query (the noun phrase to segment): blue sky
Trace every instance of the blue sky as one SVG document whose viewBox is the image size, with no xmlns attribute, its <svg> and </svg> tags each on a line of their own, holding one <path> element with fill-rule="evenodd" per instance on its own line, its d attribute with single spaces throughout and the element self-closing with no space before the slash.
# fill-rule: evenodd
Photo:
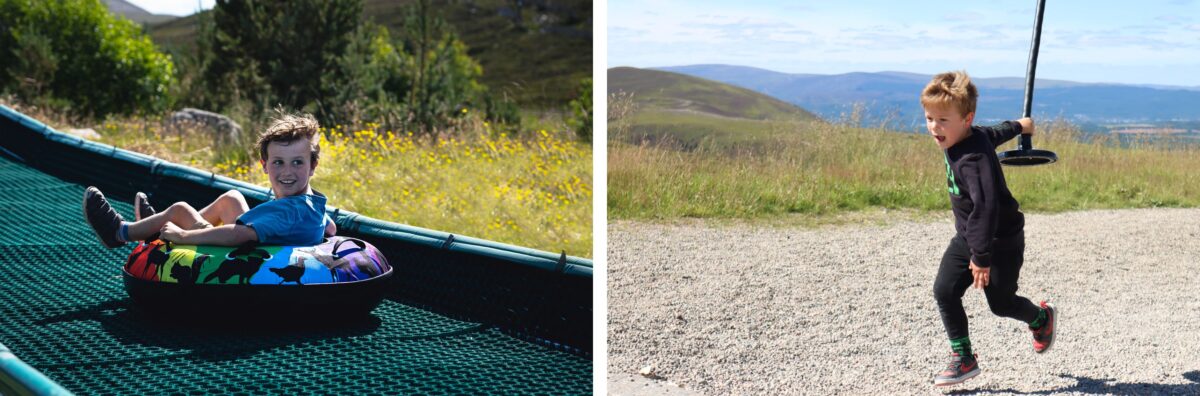
<svg viewBox="0 0 1200 396">
<path fill-rule="evenodd" d="M 186 16 L 194 13 L 198 10 L 203 10 L 210 9 L 215 5 L 215 0 L 125 0 L 153 14 L 181 16 Z"/>
<path fill-rule="evenodd" d="M 961 68 L 978 77 L 1024 76 L 1036 5 L 1035 0 L 811 1 L 609 0 L 607 66 L 653 67 L 711 63 L 753 66 L 782 72 L 832 74 L 851 72 L 904 71 L 928 74 Z M 1103 1 L 1047 0 L 1037 77 L 1090 82 L 1200 86 L 1200 0 Z"/>
</svg>

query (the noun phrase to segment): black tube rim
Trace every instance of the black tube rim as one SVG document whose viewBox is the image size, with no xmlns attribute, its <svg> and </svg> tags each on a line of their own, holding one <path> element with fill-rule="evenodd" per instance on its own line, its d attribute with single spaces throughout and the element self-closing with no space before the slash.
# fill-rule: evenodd
<svg viewBox="0 0 1200 396">
<path fill-rule="evenodd" d="M 1058 159 L 1056 154 L 1050 151 L 1033 149 L 1026 150 L 1012 150 L 999 153 L 998 157 L 1001 164 L 1009 166 L 1034 166 L 1055 163 Z"/>
</svg>

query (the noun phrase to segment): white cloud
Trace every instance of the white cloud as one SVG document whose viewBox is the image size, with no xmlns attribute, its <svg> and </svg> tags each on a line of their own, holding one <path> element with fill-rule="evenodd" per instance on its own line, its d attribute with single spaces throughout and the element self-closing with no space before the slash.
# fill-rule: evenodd
<svg viewBox="0 0 1200 396">
<path fill-rule="evenodd" d="M 1173 25 L 1179 25 L 1190 21 L 1194 19 L 1186 16 L 1176 15 L 1160 15 L 1156 17 L 1153 20 L 1167 23 Z"/>
<path fill-rule="evenodd" d="M 980 21 L 985 19 L 984 15 L 980 13 L 971 11 L 966 11 L 964 12 L 960 12 L 948 14 L 943 15 L 942 19 L 945 21 L 958 22 L 967 22 Z"/>
</svg>

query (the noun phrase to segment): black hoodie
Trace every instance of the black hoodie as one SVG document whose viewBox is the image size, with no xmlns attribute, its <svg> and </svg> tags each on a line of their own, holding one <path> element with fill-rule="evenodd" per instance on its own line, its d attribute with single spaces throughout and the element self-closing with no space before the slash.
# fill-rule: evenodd
<svg viewBox="0 0 1200 396">
<path fill-rule="evenodd" d="M 1018 237 L 1022 239 L 1024 220 L 1018 204 L 1007 187 L 995 148 L 1022 133 L 1021 125 L 1014 121 L 1007 121 L 992 127 L 971 126 L 970 135 L 945 151 L 949 192 L 957 233 L 965 239 L 972 255 L 971 259 L 978 267 L 991 267 L 994 244 L 1011 242 Z"/>
</svg>

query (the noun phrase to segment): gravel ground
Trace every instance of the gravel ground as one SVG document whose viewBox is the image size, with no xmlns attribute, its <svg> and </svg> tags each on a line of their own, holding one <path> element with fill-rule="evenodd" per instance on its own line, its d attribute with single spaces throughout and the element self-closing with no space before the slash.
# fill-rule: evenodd
<svg viewBox="0 0 1200 396">
<path fill-rule="evenodd" d="M 609 382 L 624 381 L 650 366 L 654 377 L 703 394 L 1200 394 L 1200 212 L 1197 208 L 1076 212 L 1052 215 L 1027 215 L 1027 250 L 1018 293 L 1036 302 L 1046 298 L 1061 311 L 1060 333 L 1053 348 L 1044 355 L 1034 354 L 1025 324 L 991 314 L 981 291 L 971 289 L 963 296 L 982 373 L 960 386 L 933 388 L 932 375 L 946 365 L 949 349 L 931 292 L 937 265 L 954 231 L 951 219 L 895 223 L 882 226 L 840 226 L 803 229 L 616 222 L 609 225 L 608 268 Z"/>
</svg>

